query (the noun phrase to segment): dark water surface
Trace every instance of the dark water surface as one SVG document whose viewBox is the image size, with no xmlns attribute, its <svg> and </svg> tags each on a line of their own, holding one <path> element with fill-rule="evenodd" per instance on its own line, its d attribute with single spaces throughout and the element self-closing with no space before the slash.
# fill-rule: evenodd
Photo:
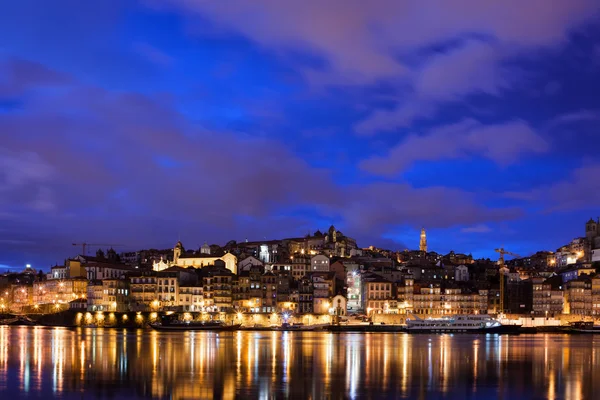
<svg viewBox="0 0 600 400">
<path fill-rule="evenodd" d="M 208 398 L 349 398 L 482 399 L 600 399 L 600 336 L 552 335 L 419 335 L 397 334 L 339 334 L 320 332 L 303 332 L 161 333 L 145 330 L 131 331 L 26 327 L 0 327 L 0 399 L 35 398 L 96 399 L 147 398 L 195 399 Z"/>
</svg>

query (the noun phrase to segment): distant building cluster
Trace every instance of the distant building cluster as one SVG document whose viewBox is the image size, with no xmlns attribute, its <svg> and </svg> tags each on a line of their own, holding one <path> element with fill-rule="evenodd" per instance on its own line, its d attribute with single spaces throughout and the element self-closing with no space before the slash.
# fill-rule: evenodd
<svg viewBox="0 0 600 400">
<path fill-rule="evenodd" d="M 51 268 L 46 274 L 29 267 L 19 273 L 6 273 L 0 277 L 0 312 L 48 313 L 71 309 L 91 311 L 149 311 L 326 314 L 341 316 L 355 314 L 371 317 L 376 314 L 396 314 L 425 316 L 500 313 L 551 317 L 567 314 L 592 317 L 600 315 L 600 277 L 596 274 L 600 259 L 600 242 L 599 221 L 589 220 L 585 226 L 586 236 L 575 239 L 555 252 L 542 251 L 528 257 L 510 260 L 503 266 L 489 259 L 473 259 L 472 255 L 453 252 L 444 255 L 428 250 L 426 231 L 422 228 L 419 239 L 419 250 L 392 251 L 373 247 L 359 248 L 354 240 L 332 226 L 325 232 L 317 231 L 302 237 L 263 241 L 231 241 L 222 246 L 205 244 L 195 249 L 186 249 L 180 240 L 171 249 L 117 253 L 112 249 L 98 251 L 95 256 L 79 255 Z"/>
</svg>

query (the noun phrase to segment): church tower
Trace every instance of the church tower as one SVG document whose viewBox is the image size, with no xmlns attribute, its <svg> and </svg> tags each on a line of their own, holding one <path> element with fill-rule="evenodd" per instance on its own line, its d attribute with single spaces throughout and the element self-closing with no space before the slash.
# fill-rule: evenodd
<svg viewBox="0 0 600 400">
<path fill-rule="evenodd" d="M 183 247 L 181 241 L 178 241 L 174 248 L 173 259 L 173 263 L 176 265 L 178 265 L 178 261 L 180 256 L 182 255 Z"/>
<path fill-rule="evenodd" d="M 420 251 L 425 252 L 427 252 L 427 241 L 425 228 L 422 228 L 420 236 Z"/>
</svg>

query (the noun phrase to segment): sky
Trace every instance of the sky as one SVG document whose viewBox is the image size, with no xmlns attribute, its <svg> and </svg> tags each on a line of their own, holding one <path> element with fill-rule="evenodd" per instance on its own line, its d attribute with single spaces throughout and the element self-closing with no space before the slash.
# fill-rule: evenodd
<svg viewBox="0 0 600 400">
<path fill-rule="evenodd" d="M 600 3 L 596 0 L 507 0 L 500 2 L 473 0 L 345 0 L 285 2 L 275 0 L 229 1 L 188 0 L 0 1 L 0 265 L 11 268 L 33 267 L 45 269 L 79 253 L 72 243 L 112 244 L 117 251 L 172 247 L 179 238 L 188 249 L 207 243 L 297 237 L 333 225 L 364 247 L 374 245 L 395 250 L 418 248 L 420 228 L 426 227 L 430 249 L 444 254 L 452 250 L 492 259 L 497 246 L 525 256 L 540 250 L 552 250 L 583 234 L 586 220 L 600 216 Z"/>
</svg>

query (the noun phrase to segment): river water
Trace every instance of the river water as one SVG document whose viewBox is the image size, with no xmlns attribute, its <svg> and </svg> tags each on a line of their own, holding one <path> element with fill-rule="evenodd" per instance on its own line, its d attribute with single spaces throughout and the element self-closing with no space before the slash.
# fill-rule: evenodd
<svg viewBox="0 0 600 400">
<path fill-rule="evenodd" d="M 480 399 L 600 399 L 600 335 L 473 335 L 467 334 L 445 335 L 373 333 L 367 334 L 312 332 L 209 332 L 163 333 L 145 330 L 76 329 L 29 327 L 0 327 L 0 399 L 33 398 L 104 399 L 168 398 L 172 399 L 253 398 L 351 398 Z"/>
</svg>

